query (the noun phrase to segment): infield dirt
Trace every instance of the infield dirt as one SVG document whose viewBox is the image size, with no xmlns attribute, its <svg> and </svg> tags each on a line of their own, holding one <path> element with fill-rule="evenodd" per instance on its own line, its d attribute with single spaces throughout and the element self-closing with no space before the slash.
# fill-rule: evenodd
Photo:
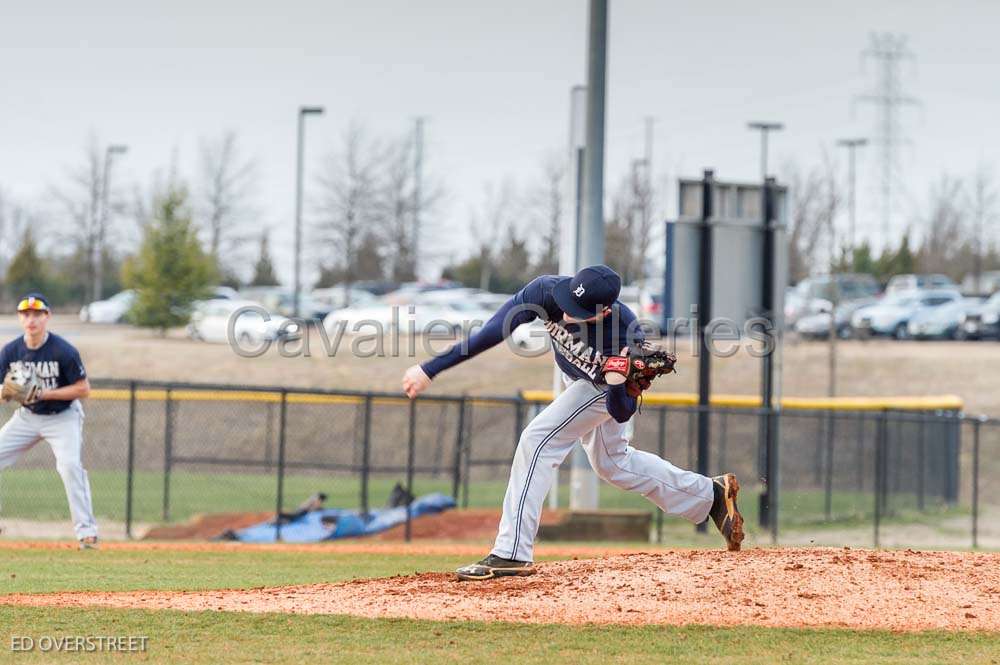
<svg viewBox="0 0 1000 665">
<path fill-rule="evenodd" d="M 460 583 L 450 573 L 430 573 L 341 583 L 200 592 L 83 592 L 0 595 L 0 604 L 16 605 L 341 614 L 371 617 L 579 624 L 756 625 L 794 627 L 835 627 L 905 631 L 931 629 L 1000 631 L 1000 553 L 877 551 L 835 548 L 789 549 L 754 549 L 738 553 L 694 550 L 665 550 L 657 553 L 621 552 L 590 558 L 539 564 L 536 576 Z M 396 544 L 379 543 L 372 550 L 384 552 Z"/>
</svg>

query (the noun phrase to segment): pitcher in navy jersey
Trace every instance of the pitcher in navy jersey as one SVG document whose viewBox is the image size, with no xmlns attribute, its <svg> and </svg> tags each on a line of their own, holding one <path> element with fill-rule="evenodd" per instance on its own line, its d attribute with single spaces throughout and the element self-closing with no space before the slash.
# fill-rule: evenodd
<svg viewBox="0 0 1000 665">
<path fill-rule="evenodd" d="M 633 312 L 618 300 L 621 284 L 619 276 L 605 265 L 586 267 L 573 277 L 546 275 L 535 279 L 518 292 L 478 331 L 442 355 L 408 369 L 403 378 L 403 391 L 412 399 L 428 388 L 436 375 L 502 342 L 517 326 L 541 317 L 552 342 L 555 361 L 562 373 L 565 389 L 523 429 L 513 460 L 496 541 L 490 554 L 480 562 L 457 569 L 459 580 L 477 580 L 533 573 L 533 547 L 544 499 L 554 481 L 556 470 L 579 439 L 597 475 L 612 485 L 641 494 L 666 513 L 699 523 L 711 517 L 731 550 L 739 550 L 743 539 L 743 519 L 735 504 L 739 485 L 733 473 L 712 478 L 679 468 L 656 455 L 632 448 L 626 424 L 637 411 L 637 399 L 629 394 L 624 384 L 609 386 L 600 371 L 606 358 L 638 345 L 644 337 Z"/>
<path fill-rule="evenodd" d="M 89 396 L 90 385 L 79 353 L 75 347 L 63 338 L 47 330 L 51 310 L 44 295 L 32 292 L 20 300 L 17 307 L 18 317 L 24 333 L 0 349 L 0 377 L 5 376 L 9 369 L 18 366 L 40 378 L 43 387 L 36 400 L 17 409 L 11 418 L 0 430 L 0 470 L 13 465 L 21 454 L 44 438 L 49 444 L 56 459 L 56 465 L 66 491 L 75 533 L 81 549 L 91 549 L 97 546 L 97 528 L 93 513 L 89 480 L 81 462 L 83 411 L 80 400 Z"/>
</svg>

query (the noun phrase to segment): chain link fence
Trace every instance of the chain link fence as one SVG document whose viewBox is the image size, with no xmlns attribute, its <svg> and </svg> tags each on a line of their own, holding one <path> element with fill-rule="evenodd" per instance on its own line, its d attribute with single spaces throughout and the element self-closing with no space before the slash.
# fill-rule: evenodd
<svg viewBox="0 0 1000 665">
<path fill-rule="evenodd" d="M 95 380 L 93 397 L 86 404 L 84 463 L 90 477 L 95 511 L 102 524 L 114 523 L 129 537 L 151 525 L 182 522 L 198 514 L 288 511 L 317 491 L 328 495 L 327 506 L 365 510 L 384 505 L 397 482 L 415 495 L 436 491 L 454 496 L 460 506 L 500 509 L 511 459 L 522 428 L 544 404 L 518 397 L 422 396 L 413 402 L 396 394 L 219 385 Z M 707 408 L 710 436 L 704 468 L 712 475 L 731 470 L 742 479 L 742 507 L 756 542 L 941 547 L 1000 546 L 1000 530 L 991 527 L 1000 502 L 980 491 L 1000 476 L 1000 421 L 943 411 L 768 410 L 715 406 Z M 69 520 L 65 495 L 47 445 L 34 446 L 13 466 L 0 472 L 0 519 L 48 522 Z M 698 469 L 698 406 L 649 405 L 635 418 L 633 444 L 687 468 Z M 676 542 L 692 529 L 682 521 L 667 519 L 642 497 L 603 485 L 600 494 L 601 508 L 644 510 L 653 514 L 656 540 Z M 770 489 L 770 511 L 762 512 L 759 498 L 767 488 L 761 426 L 769 416 L 778 423 L 778 478 Z M 567 507 L 570 475 L 566 461 L 548 505 Z"/>
</svg>

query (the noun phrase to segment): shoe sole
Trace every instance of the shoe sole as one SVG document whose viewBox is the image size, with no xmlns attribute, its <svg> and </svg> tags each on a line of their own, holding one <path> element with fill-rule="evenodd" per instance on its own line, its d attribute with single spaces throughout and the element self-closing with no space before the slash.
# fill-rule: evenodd
<svg viewBox="0 0 1000 665">
<path fill-rule="evenodd" d="M 483 573 L 477 573 L 456 571 L 457 579 L 461 581 L 480 581 L 502 577 L 515 576 L 528 576 L 532 575 L 536 572 L 533 567 L 519 568 L 489 568 L 482 565 Z"/>
<path fill-rule="evenodd" d="M 739 483 L 734 474 L 728 473 L 724 477 L 725 501 L 726 505 L 727 517 L 730 521 L 731 526 L 730 535 L 727 539 L 727 547 L 729 551 L 739 551 L 745 536 L 744 531 L 744 521 L 742 516 L 737 507 L 737 495 L 740 488 Z"/>
</svg>

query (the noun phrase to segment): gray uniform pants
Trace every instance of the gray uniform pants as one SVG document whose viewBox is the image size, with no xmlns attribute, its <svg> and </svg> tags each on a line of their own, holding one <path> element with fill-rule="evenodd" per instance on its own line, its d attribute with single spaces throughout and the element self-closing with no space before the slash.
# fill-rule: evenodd
<svg viewBox="0 0 1000 665">
<path fill-rule="evenodd" d="M 625 423 L 619 423 L 610 416 L 605 405 L 605 392 L 588 381 L 570 381 L 566 389 L 531 421 L 522 433 L 514 456 L 498 534 L 492 553 L 500 557 L 533 562 L 533 547 L 543 503 L 555 476 L 556 471 L 577 440 L 581 440 L 591 465 L 601 479 L 620 488 L 641 494 L 668 514 L 677 515 L 697 524 L 706 519 L 713 501 L 712 481 L 708 477 L 681 469 L 653 454 L 630 447 Z"/>
<path fill-rule="evenodd" d="M 47 415 L 35 414 L 25 408 L 18 408 L 12 417 L 0 430 L 0 470 L 12 466 L 21 454 L 44 438 L 49 444 L 55 457 L 57 470 L 64 484 L 77 539 L 97 535 L 97 527 L 93 513 L 89 480 L 81 462 L 83 416 L 83 410 L 79 401 L 74 401 L 69 408 L 57 414 Z"/>
</svg>

